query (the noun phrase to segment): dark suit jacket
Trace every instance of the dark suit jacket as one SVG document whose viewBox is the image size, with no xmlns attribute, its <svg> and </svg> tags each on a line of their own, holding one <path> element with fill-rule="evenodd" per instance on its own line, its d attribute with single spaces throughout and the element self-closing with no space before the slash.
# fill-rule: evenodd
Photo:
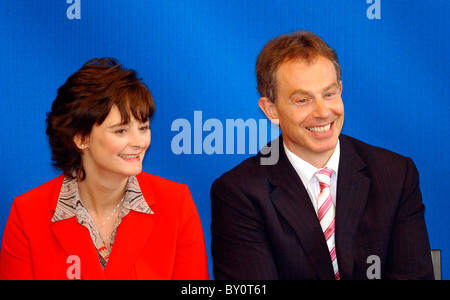
<svg viewBox="0 0 450 300">
<path fill-rule="evenodd" d="M 278 163 L 274 165 L 260 165 L 261 153 L 247 160 L 223 175 L 213 183 L 211 191 L 212 205 L 212 250 L 214 275 L 216 279 L 334 279 L 330 255 L 316 214 L 304 185 L 285 154 L 280 136 L 279 149 L 280 153 Z M 379 258 L 379 272 L 382 279 L 433 279 L 433 274 L 429 242 L 424 217 L 424 211 L 419 184 L 418 172 L 412 160 L 389 151 L 369 145 L 344 135 L 340 135 L 341 150 L 338 177 L 336 208 L 336 249 L 341 279 L 368 279 L 367 273 L 376 274 L 377 262 L 372 260 L 374 254 Z"/>
</svg>

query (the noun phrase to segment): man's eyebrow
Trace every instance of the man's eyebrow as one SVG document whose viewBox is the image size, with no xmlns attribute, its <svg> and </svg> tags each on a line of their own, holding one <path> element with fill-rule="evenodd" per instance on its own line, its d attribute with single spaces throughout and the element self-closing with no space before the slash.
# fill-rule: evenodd
<svg viewBox="0 0 450 300">
<path fill-rule="evenodd" d="M 298 90 L 294 90 L 289 96 L 289 98 L 290 98 L 296 95 L 311 95 L 312 93 L 308 91 L 300 89 L 296 89 Z"/>
<path fill-rule="evenodd" d="M 333 83 L 329 85 L 322 90 L 324 92 L 329 90 L 333 88 L 335 88 L 339 89 L 339 85 L 335 82 L 336 83 Z"/>
<path fill-rule="evenodd" d="M 289 98 L 290 98 L 295 95 L 301 94 L 302 95 L 309 95 L 313 94 L 313 92 L 301 89 L 296 89 L 298 90 L 294 90 L 289 96 Z M 339 90 L 339 85 L 335 82 L 331 84 L 322 89 L 322 93 L 323 92 L 327 91 L 333 88 L 338 88 Z"/>
</svg>

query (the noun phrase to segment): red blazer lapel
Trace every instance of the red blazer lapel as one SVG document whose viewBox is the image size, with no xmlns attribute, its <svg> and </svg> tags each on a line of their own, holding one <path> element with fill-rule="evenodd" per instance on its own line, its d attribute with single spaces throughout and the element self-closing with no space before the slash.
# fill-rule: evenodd
<svg viewBox="0 0 450 300">
<path fill-rule="evenodd" d="M 144 197 L 147 203 L 155 214 L 147 214 L 138 212 L 131 210 L 122 220 L 117 232 L 110 258 L 105 269 L 105 274 L 108 279 L 122 279 L 128 274 L 134 263 L 139 256 L 148 240 L 154 226 L 157 217 L 157 211 L 155 211 L 155 198 L 150 187 L 150 183 L 144 180 L 146 179 L 138 175 L 137 178 Z"/>
<path fill-rule="evenodd" d="M 88 229 L 78 223 L 75 217 L 72 218 L 52 223 L 52 229 L 58 241 L 63 248 L 67 255 L 67 257 L 74 255 L 78 256 L 80 260 L 80 273 L 82 279 L 105 279 L 105 276 L 100 264 L 96 249 L 90 236 Z M 70 265 L 70 261 L 67 266 L 69 269 Z"/>
<path fill-rule="evenodd" d="M 80 269 L 81 278 L 86 279 L 105 279 L 105 277 L 99 261 L 98 255 L 89 233 L 88 229 L 81 225 L 76 221 L 76 217 L 72 217 L 72 218 L 51 223 L 51 228 L 57 240 L 64 250 L 67 256 L 75 255 L 80 258 Z M 50 209 L 53 213 L 55 211 L 59 195 L 64 178 L 64 174 L 58 177 L 58 178 L 52 191 Z M 68 269 L 71 265 L 70 262 L 66 264 Z"/>
<path fill-rule="evenodd" d="M 123 218 L 119 226 L 110 258 L 104 270 L 101 267 L 96 249 L 87 228 L 78 224 L 75 217 L 68 219 L 59 221 L 52 223 L 52 229 L 56 238 L 64 250 L 68 257 L 72 255 L 77 255 L 80 259 L 81 278 L 86 279 L 117 279 L 124 278 L 129 272 L 135 261 L 138 257 L 149 238 L 150 234 L 155 223 L 155 219 L 158 215 L 141 213 L 131 210 L 128 215 Z M 155 206 L 155 198 L 150 187 L 150 182 L 145 181 L 145 177 L 137 176 L 140 186 L 146 202 L 154 212 Z M 51 210 L 54 211 L 57 203 L 59 193 L 53 193 L 51 204 Z M 71 267 L 69 262 L 66 267 Z"/>
<path fill-rule="evenodd" d="M 142 213 L 131 210 L 122 220 L 121 224 L 119 226 L 110 258 L 105 269 L 105 274 L 108 279 L 123 279 L 130 271 L 134 263 L 139 256 L 148 240 L 153 228 L 155 221 L 155 215 Z"/>
</svg>

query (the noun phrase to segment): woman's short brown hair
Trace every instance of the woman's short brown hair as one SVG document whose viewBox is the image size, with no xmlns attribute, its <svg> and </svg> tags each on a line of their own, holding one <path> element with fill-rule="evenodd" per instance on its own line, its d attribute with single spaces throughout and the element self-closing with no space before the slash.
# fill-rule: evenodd
<svg viewBox="0 0 450 300">
<path fill-rule="evenodd" d="M 140 122 L 147 122 L 154 112 L 155 107 L 152 95 L 146 85 L 138 79 L 135 70 L 125 70 L 117 59 L 112 58 L 90 59 L 82 68 L 70 76 L 64 84 L 58 89 L 56 98 L 53 102 L 51 109 L 47 114 L 47 133 L 52 153 L 53 165 L 62 170 L 67 177 L 84 180 L 86 175 L 81 161 L 81 151 L 74 142 L 74 136 L 79 135 L 84 138 L 90 135 L 93 126 L 102 124 L 108 115 L 112 107 L 116 104 L 121 114 L 123 123 L 128 123 L 130 119 L 130 113 Z"/>
<path fill-rule="evenodd" d="M 283 63 L 290 60 L 301 59 L 305 60 L 308 64 L 314 61 L 320 55 L 332 61 L 336 71 L 338 83 L 341 79 L 341 69 L 339 65 L 337 56 L 334 50 L 318 36 L 308 31 L 298 31 L 288 34 L 281 35 L 267 42 L 257 58 L 256 68 L 257 88 L 262 97 L 268 97 L 272 102 L 276 101 L 277 78 L 276 76 L 279 66 Z"/>
</svg>

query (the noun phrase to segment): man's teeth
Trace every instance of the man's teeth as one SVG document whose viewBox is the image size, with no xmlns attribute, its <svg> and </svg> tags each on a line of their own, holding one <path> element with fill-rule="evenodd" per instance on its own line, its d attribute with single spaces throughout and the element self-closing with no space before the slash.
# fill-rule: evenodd
<svg viewBox="0 0 450 300">
<path fill-rule="evenodd" d="M 127 159 L 137 158 L 139 155 L 140 154 L 130 155 L 125 155 L 119 154 L 120 157 Z"/>
<path fill-rule="evenodd" d="M 320 133 L 324 133 L 329 131 L 331 127 L 331 123 L 325 126 L 315 127 L 307 127 L 307 129 L 311 131 Z"/>
</svg>

